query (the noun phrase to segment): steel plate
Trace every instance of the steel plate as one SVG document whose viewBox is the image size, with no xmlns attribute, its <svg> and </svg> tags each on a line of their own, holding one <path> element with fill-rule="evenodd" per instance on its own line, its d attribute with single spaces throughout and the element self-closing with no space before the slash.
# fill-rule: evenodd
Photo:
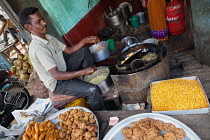
<svg viewBox="0 0 210 140">
<path fill-rule="evenodd" d="M 170 123 L 174 124 L 177 128 L 181 128 L 185 131 L 186 135 L 185 139 L 183 140 L 201 140 L 197 134 L 191 129 L 186 125 L 178 120 L 168 116 L 160 114 L 150 113 L 142 113 L 144 114 L 139 114 L 131 116 L 119 122 L 118 124 L 111 128 L 109 132 L 107 133 L 103 139 L 104 140 L 124 140 L 123 134 L 121 132 L 122 128 L 127 126 L 129 127 L 131 122 L 134 122 L 144 118 L 148 117 L 160 120 L 164 122 L 165 123 Z"/>
<path fill-rule="evenodd" d="M 63 109 L 55 113 L 54 113 L 45 119 L 45 121 L 49 120 L 54 124 L 55 124 L 61 121 L 61 120 L 57 118 L 59 114 L 62 114 L 71 109 L 82 109 L 83 111 L 92 113 L 94 116 L 94 120 L 95 118 L 98 129 L 97 135 L 97 139 L 99 139 L 99 126 L 98 121 L 94 113 L 88 109 L 83 107 L 69 107 L 64 109 Z"/>
</svg>

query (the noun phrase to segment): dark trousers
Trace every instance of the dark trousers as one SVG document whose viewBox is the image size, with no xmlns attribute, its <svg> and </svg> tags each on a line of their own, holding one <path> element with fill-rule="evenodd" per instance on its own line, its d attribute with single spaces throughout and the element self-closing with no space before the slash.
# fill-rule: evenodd
<svg viewBox="0 0 210 140">
<path fill-rule="evenodd" d="M 88 101 L 90 104 L 92 110 L 100 110 L 104 109 L 103 101 L 100 88 L 96 85 L 83 81 L 77 78 L 72 78 L 74 79 L 64 80 L 60 83 L 57 83 L 55 90 L 52 92 L 56 94 L 61 94 L 79 97 L 87 97 Z M 69 55 L 66 59 L 67 71 L 74 71 L 92 66 L 95 66 L 94 63 L 93 59 L 88 47 L 84 46 L 86 47 L 83 47 L 78 51 L 73 54 Z"/>
</svg>

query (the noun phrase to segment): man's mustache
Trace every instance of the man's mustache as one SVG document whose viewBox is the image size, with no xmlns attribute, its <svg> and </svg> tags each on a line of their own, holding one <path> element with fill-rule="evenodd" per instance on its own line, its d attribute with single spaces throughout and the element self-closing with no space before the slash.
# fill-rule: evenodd
<svg viewBox="0 0 210 140">
<path fill-rule="evenodd" d="M 46 24 L 43 28 L 42 26 L 42 29 L 47 28 L 47 26 Z"/>
</svg>

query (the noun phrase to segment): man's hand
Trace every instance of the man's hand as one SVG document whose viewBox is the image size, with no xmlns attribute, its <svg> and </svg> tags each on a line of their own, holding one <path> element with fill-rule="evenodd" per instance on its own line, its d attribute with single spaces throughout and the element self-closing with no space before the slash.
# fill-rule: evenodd
<svg viewBox="0 0 210 140">
<path fill-rule="evenodd" d="M 84 75 L 91 75 L 98 69 L 95 67 L 90 67 L 83 69 L 84 71 Z"/>
<path fill-rule="evenodd" d="M 51 75 L 57 80 L 66 80 L 74 78 L 85 75 L 90 75 L 94 73 L 97 69 L 96 67 L 89 67 L 81 70 L 75 71 L 58 71 L 58 69 L 59 68 L 55 67 L 51 69 L 49 70 L 48 70 Z"/>
<path fill-rule="evenodd" d="M 73 46 L 69 47 L 66 47 L 64 51 L 65 53 L 70 54 L 71 54 L 77 51 L 81 48 L 87 43 L 99 43 L 100 42 L 99 39 L 95 36 L 91 36 L 87 37 L 83 39 L 77 44 Z"/>
<path fill-rule="evenodd" d="M 89 43 L 99 43 L 100 42 L 98 38 L 95 36 L 91 36 L 87 37 L 82 40 L 84 43 L 84 44 Z"/>
</svg>

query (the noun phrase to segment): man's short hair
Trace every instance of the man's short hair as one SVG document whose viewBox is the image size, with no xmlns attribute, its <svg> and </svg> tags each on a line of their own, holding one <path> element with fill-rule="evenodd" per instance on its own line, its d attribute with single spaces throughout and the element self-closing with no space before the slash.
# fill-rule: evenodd
<svg viewBox="0 0 210 140">
<path fill-rule="evenodd" d="M 24 27 L 25 24 L 31 24 L 30 20 L 31 20 L 30 16 L 28 15 L 32 15 L 39 10 L 37 9 L 39 8 L 33 7 L 27 7 L 29 8 L 22 9 L 18 14 L 20 24 Z"/>
</svg>

